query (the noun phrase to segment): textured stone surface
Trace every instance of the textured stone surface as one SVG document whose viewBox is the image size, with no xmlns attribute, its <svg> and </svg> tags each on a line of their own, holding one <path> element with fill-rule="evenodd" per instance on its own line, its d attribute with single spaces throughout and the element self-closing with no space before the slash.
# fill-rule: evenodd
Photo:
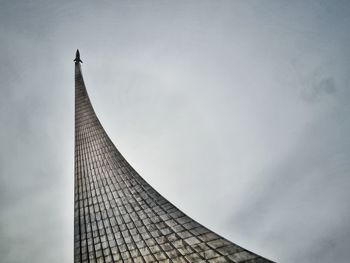
<svg viewBox="0 0 350 263">
<path fill-rule="evenodd" d="M 246 263 L 271 262 L 238 246 L 214 233 L 188 217 L 163 197 L 146 182 L 139 175 L 121 155 L 107 135 L 95 114 L 86 90 L 81 72 L 81 65 L 76 63 L 75 68 L 75 202 L 74 225 L 74 262 L 205 262 L 242 262 Z"/>
</svg>

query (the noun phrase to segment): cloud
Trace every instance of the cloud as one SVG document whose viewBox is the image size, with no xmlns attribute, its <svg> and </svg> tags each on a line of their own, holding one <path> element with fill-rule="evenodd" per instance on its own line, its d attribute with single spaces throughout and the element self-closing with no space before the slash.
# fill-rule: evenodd
<svg viewBox="0 0 350 263">
<path fill-rule="evenodd" d="M 320 80 L 314 80 L 314 83 L 312 83 L 303 90 L 302 95 L 303 98 L 308 101 L 316 101 L 320 99 L 325 96 L 330 96 L 334 95 L 337 91 L 335 80 L 332 76 L 327 78 L 323 78 Z"/>
</svg>

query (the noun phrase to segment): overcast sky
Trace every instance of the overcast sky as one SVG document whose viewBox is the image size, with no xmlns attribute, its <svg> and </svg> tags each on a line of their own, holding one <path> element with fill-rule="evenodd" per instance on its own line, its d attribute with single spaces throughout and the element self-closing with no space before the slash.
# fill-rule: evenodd
<svg viewBox="0 0 350 263">
<path fill-rule="evenodd" d="M 0 0 L 0 251 L 1 262 L 73 262 L 74 65 L 73 61 L 76 48 L 81 50 L 82 67 L 86 85 L 96 112 L 107 132 L 124 156 L 145 179 L 169 200 L 194 219 L 241 246 L 278 262 L 321 263 L 337 262 L 346 263 L 350 255 L 350 29 L 350 5 L 348 1 L 114 1 L 8 1 Z"/>
</svg>

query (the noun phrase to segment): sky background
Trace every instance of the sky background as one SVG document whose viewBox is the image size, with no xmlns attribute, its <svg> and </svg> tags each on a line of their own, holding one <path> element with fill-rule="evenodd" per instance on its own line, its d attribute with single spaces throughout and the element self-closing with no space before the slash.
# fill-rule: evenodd
<svg viewBox="0 0 350 263">
<path fill-rule="evenodd" d="M 191 217 L 239 245 L 275 261 L 290 263 L 346 263 L 350 255 L 350 26 L 350 1 L 46 1 L 0 1 L 0 253 L 2 262 L 73 262 L 74 78 L 74 58 L 76 49 L 80 48 L 85 83 L 97 115 L 116 146 L 139 173 L 164 196 Z"/>
</svg>

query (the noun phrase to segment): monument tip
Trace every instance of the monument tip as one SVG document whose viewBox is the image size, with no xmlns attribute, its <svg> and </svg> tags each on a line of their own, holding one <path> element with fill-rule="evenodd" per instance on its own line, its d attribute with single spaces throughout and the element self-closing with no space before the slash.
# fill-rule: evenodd
<svg viewBox="0 0 350 263">
<path fill-rule="evenodd" d="M 73 60 L 76 64 L 81 63 L 83 63 L 80 58 L 80 54 L 79 49 L 77 49 L 76 54 L 76 56 L 74 60 Z"/>
</svg>

